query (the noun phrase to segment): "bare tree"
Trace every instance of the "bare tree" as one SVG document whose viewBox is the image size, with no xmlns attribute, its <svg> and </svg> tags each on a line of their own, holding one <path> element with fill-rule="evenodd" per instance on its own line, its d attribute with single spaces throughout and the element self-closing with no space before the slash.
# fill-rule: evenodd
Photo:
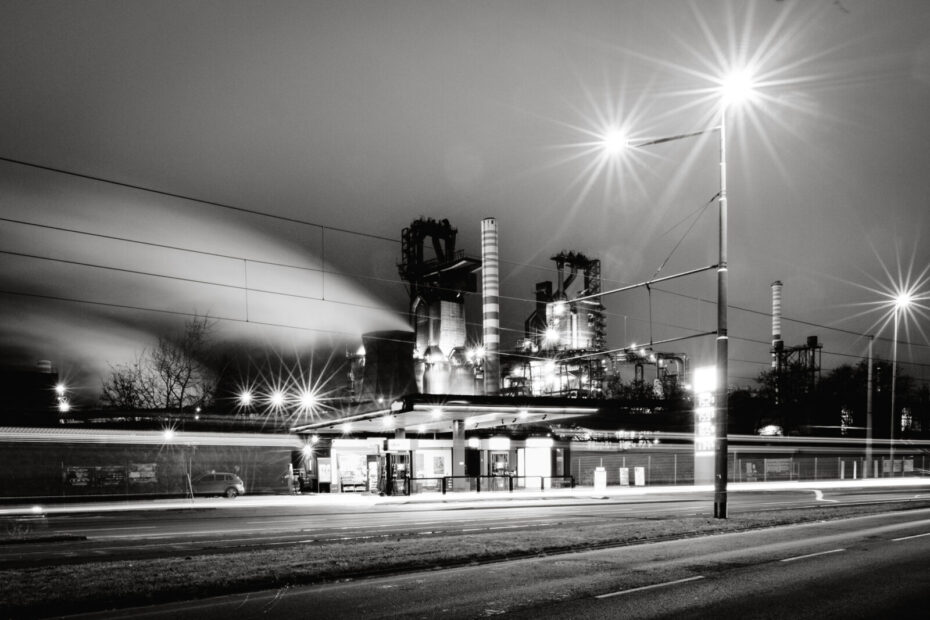
<svg viewBox="0 0 930 620">
<path fill-rule="evenodd" d="M 142 381 L 141 358 L 132 364 L 110 365 L 110 375 L 103 385 L 101 400 L 106 406 L 128 410 L 143 408 L 147 400 L 141 390 Z"/>
<path fill-rule="evenodd" d="M 180 410 L 196 406 L 204 407 L 211 404 L 215 393 L 217 378 L 209 365 L 209 334 L 213 324 L 206 317 L 195 317 L 186 323 L 183 332 L 178 335 L 160 337 L 155 347 L 142 353 L 134 364 L 111 366 L 111 373 L 104 382 L 101 399 L 104 406 L 127 409 L 147 409 Z"/>
</svg>

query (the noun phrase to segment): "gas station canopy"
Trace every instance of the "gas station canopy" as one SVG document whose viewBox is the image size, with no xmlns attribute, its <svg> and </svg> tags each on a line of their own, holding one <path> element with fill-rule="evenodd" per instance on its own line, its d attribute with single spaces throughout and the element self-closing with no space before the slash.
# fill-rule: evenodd
<svg viewBox="0 0 930 620">
<path fill-rule="evenodd" d="M 518 425 L 529 425 L 575 418 L 586 418 L 598 415 L 607 402 L 571 398 L 474 396 L 412 394 L 395 400 L 389 408 L 333 417 L 292 428 L 292 432 L 303 433 L 307 432 L 352 434 L 363 433 L 382 434 L 399 430 L 414 433 L 452 433 L 453 421 L 462 420 L 466 431 L 490 429 Z"/>
</svg>

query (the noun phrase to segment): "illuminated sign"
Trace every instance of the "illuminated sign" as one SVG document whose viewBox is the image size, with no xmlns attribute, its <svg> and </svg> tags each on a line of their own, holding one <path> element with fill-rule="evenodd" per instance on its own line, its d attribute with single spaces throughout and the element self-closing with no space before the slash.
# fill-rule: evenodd
<svg viewBox="0 0 930 620">
<path fill-rule="evenodd" d="M 510 437 L 491 437 L 488 441 L 488 450 L 510 450 Z"/>
<path fill-rule="evenodd" d="M 693 377 L 695 410 L 694 431 L 695 455 L 702 455 L 713 454 L 715 447 L 716 429 L 715 418 L 716 410 L 715 405 L 716 367 L 703 367 L 695 369 Z"/>
<path fill-rule="evenodd" d="M 390 451 L 408 451 L 412 449 L 412 441 L 409 439 L 388 439 L 387 444 L 387 449 Z"/>
<path fill-rule="evenodd" d="M 526 448 L 551 448 L 554 444 L 554 440 L 550 437 L 531 437 L 526 439 L 525 444 Z"/>
<path fill-rule="evenodd" d="M 697 406 L 695 409 L 695 454 L 700 454 L 713 453 L 716 435 L 715 422 L 715 399 L 712 394 L 704 393 L 696 396 Z"/>
</svg>

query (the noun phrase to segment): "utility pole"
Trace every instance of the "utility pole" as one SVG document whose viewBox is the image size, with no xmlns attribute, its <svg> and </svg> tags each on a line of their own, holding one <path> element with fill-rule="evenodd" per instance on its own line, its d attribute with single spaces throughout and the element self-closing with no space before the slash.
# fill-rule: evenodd
<svg viewBox="0 0 930 620">
<path fill-rule="evenodd" d="M 866 424 L 866 445 L 864 475 L 867 479 L 870 475 L 872 464 L 872 448 L 873 426 L 873 349 L 874 335 L 869 335 L 868 349 L 867 376 Z"/>
</svg>

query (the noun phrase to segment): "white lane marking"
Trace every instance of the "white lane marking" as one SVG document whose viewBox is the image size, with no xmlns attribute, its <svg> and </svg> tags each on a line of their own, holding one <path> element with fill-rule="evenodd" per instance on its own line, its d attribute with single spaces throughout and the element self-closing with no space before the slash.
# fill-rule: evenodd
<svg viewBox="0 0 930 620">
<path fill-rule="evenodd" d="M 821 490 L 813 490 L 813 491 L 815 495 L 815 500 L 818 501 L 829 502 L 834 503 L 838 503 L 838 500 L 826 499 L 823 498 L 823 494 Z"/>
<path fill-rule="evenodd" d="M 829 554 L 845 551 L 845 548 L 841 548 L 815 553 L 809 554 L 787 558 L 780 560 L 782 562 L 789 562 L 797 560 Z"/>
<path fill-rule="evenodd" d="M 594 598 L 603 599 L 651 589 L 663 587 L 698 580 L 705 578 L 702 576 L 691 577 L 667 582 L 639 587 L 595 596 Z"/>
<path fill-rule="evenodd" d="M 896 541 L 894 542 L 905 540 L 922 537 L 929 536 L 930 536 L 930 532 L 926 533 L 924 533 L 920 534 L 897 538 L 892 539 L 892 541 Z"/>
<path fill-rule="evenodd" d="M 125 526 L 123 527 L 109 527 L 87 528 L 73 529 L 75 528 L 68 528 L 62 531 L 71 532 L 79 532 L 90 531 L 103 532 L 121 530 L 151 529 L 156 529 L 157 526 Z"/>
</svg>

